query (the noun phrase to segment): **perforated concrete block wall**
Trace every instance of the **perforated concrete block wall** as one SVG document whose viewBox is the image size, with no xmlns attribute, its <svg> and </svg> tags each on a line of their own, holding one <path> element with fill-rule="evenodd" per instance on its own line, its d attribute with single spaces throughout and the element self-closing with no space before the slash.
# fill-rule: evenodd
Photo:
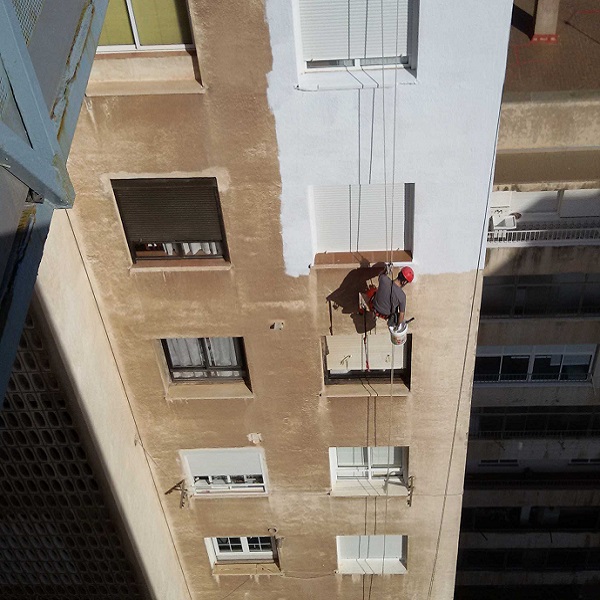
<svg viewBox="0 0 600 600">
<path fill-rule="evenodd" d="M 105 600 L 128 599 L 135 600 L 147 597 L 134 569 L 125 552 L 121 536 L 113 520 L 104 494 L 90 464 L 67 398 L 51 368 L 47 347 L 38 328 L 30 315 L 24 329 L 8 390 L 0 414 L 0 597 L 4 600 L 38 599 L 51 600 L 84 599 Z"/>
</svg>

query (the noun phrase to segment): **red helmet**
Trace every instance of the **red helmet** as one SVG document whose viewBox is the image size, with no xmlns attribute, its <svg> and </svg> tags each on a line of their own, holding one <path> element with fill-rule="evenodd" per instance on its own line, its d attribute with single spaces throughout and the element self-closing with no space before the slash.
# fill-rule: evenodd
<svg viewBox="0 0 600 600">
<path fill-rule="evenodd" d="M 407 282 L 409 283 L 413 281 L 414 277 L 414 272 L 412 268 L 408 266 L 405 266 L 400 270 L 399 277 L 403 279 Z"/>
</svg>

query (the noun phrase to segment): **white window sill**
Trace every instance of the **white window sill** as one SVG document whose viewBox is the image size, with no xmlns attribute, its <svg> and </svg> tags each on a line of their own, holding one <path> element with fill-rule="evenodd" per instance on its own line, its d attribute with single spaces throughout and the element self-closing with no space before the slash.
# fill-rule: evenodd
<svg viewBox="0 0 600 600">
<path fill-rule="evenodd" d="M 334 398 L 338 397 L 343 398 L 357 397 L 380 396 L 390 396 L 390 384 L 389 380 L 383 381 L 380 379 L 374 380 L 370 380 L 366 378 L 362 380 L 343 382 L 335 384 L 329 384 L 324 386 L 324 395 L 330 398 Z M 409 395 L 409 390 L 403 382 L 399 381 L 393 384 L 392 389 L 392 395 L 395 396 L 405 397 Z"/>
<path fill-rule="evenodd" d="M 376 68 L 354 69 L 316 70 L 299 74 L 297 89 L 301 91 L 336 90 L 392 87 L 396 84 L 400 85 L 417 84 L 416 71 L 406 68 L 383 68 Z"/>
<path fill-rule="evenodd" d="M 240 491 L 230 491 L 226 492 L 208 491 L 201 493 L 192 493 L 190 498 L 195 500 L 200 499 L 213 498 L 222 500 L 226 498 L 240 498 L 238 497 L 249 498 L 264 497 L 268 496 L 268 491 L 262 491 L 250 492 L 246 490 L 242 490 Z"/>
<path fill-rule="evenodd" d="M 338 560 L 338 573 L 345 574 L 367 574 L 371 575 L 392 574 L 404 574 L 408 571 L 399 558 L 387 558 L 385 559 L 342 559 Z"/>
<path fill-rule="evenodd" d="M 94 61 L 86 92 L 88 97 L 101 96 L 151 95 L 164 94 L 191 94 L 204 93 L 199 74 L 195 53 L 181 50 L 156 51 L 98 54 Z"/>
<path fill-rule="evenodd" d="M 408 496 L 409 492 L 405 484 L 397 478 L 391 477 L 386 487 L 384 478 L 374 479 L 370 481 L 366 479 L 338 480 L 333 487 L 331 492 L 331 496 L 341 497 L 372 496 L 387 496 L 404 497 Z"/>
<path fill-rule="evenodd" d="M 254 394 L 248 387 L 245 382 L 240 380 L 229 382 L 199 382 L 173 383 L 169 384 L 166 393 L 166 401 L 180 401 L 210 399 L 250 399 L 254 398 Z"/>
<path fill-rule="evenodd" d="M 213 565 L 213 575 L 281 575 L 281 571 L 277 564 L 272 562 L 256 563 L 232 563 L 230 564 L 224 562 Z"/>
</svg>

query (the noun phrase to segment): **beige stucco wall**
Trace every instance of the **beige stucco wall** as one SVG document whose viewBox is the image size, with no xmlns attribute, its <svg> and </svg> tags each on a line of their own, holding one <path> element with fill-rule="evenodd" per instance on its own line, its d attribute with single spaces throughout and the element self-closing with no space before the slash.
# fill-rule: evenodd
<svg viewBox="0 0 600 600">
<path fill-rule="evenodd" d="M 308 277 L 285 276 L 280 229 L 280 184 L 274 121 L 266 98 L 266 75 L 272 66 L 263 2 L 239 3 L 235 6 L 191 3 L 204 92 L 159 93 L 146 74 L 137 95 L 90 95 L 83 109 L 69 162 L 78 198 L 70 216 L 77 245 L 68 240 L 64 218 L 59 218 L 52 234 L 46 271 L 38 287 L 51 303 L 64 294 L 72 311 L 80 311 L 76 294 L 94 295 L 111 343 L 93 349 L 97 360 L 111 362 L 113 350 L 125 390 L 109 394 L 108 404 L 89 413 L 92 428 L 98 426 L 113 462 L 132 453 L 142 455 L 126 420 L 110 435 L 111 421 L 131 406 L 193 599 L 219 600 L 243 583 L 240 597 L 284 599 L 360 599 L 372 584 L 372 598 L 410 597 L 449 600 L 453 594 L 473 360 L 481 279 L 476 272 L 419 277 L 408 289 L 408 315 L 417 317 L 412 327 L 412 379 L 410 392 L 390 398 L 386 385 L 350 398 L 323 385 L 321 336 L 357 333 L 350 313 L 328 307 L 327 296 L 340 287 L 351 267 L 313 269 Z M 146 268 L 132 263 L 110 184 L 110 177 L 177 177 L 182 176 L 217 176 L 231 264 L 213 267 Z M 261 434 L 271 488 L 268 497 L 194 499 L 181 510 L 178 493 L 163 494 L 184 477 L 178 454 L 179 449 L 252 446 L 249 434 Z M 410 473 L 416 481 L 412 506 L 403 498 L 343 498 L 330 496 L 329 446 L 395 445 L 410 446 Z M 159 338 L 243 336 L 253 392 L 211 384 L 170 385 Z M 212 574 L 204 543 L 205 536 L 268 535 L 268 528 L 278 528 L 282 574 L 248 579 Z M 336 534 L 408 534 L 407 575 L 367 578 L 337 575 Z M 72 288 L 51 282 L 51 269 L 64 269 L 68 279 L 80 275 L 79 250 L 90 280 Z M 66 356 L 77 365 L 83 342 L 72 333 L 64 339 Z M 90 377 L 97 404 L 100 382 L 88 363 L 80 367 L 81 378 Z M 132 528 L 155 528 L 148 511 L 132 520 Z M 131 493 L 138 503 L 151 492 L 147 485 Z M 158 548 L 151 541 L 147 569 L 158 559 Z M 272 330 L 272 322 L 284 321 L 283 331 Z"/>
</svg>

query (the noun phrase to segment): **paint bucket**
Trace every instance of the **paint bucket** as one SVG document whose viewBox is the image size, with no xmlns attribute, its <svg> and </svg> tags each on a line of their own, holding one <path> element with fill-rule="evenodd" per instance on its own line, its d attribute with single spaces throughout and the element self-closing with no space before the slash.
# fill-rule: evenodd
<svg viewBox="0 0 600 600">
<path fill-rule="evenodd" d="M 407 340 L 408 326 L 407 322 L 404 322 L 399 325 L 395 327 L 391 326 L 389 328 L 392 345 L 401 346 L 405 344 Z"/>
</svg>

